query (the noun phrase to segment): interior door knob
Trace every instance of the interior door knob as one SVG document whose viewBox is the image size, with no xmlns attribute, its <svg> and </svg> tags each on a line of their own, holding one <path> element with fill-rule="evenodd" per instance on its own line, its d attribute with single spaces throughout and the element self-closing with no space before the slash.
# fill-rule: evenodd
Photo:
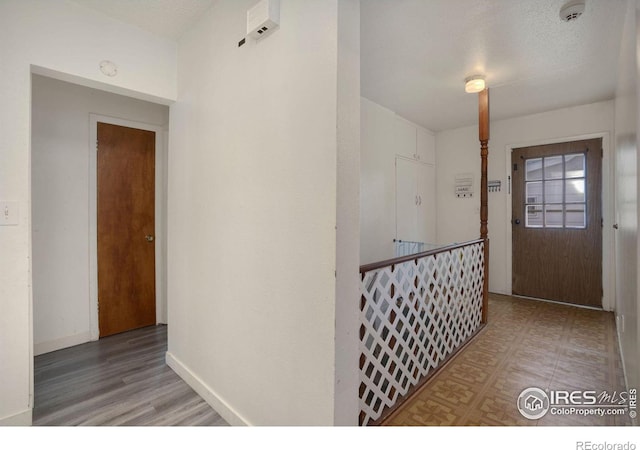
<svg viewBox="0 0 640 450">
<path fill-rule="evenodd" d="M 145 237 L 148 242 L 153 242 L 154 240 L 154 236 L 152 235 L 146 235 Z"/>
<path fill-rule="evenodd" d="M 615 223 L 614 225 L 613 223 L 613 228 L 617 230 L 618 228 L 619 230 L 619 227 L 617 223 Z"/>
<path fill-rule="evenodd" d="M 520 223 L 520 219 L 515 219 L 514 221 L 515 225 L 519 225 Z"/>
</svg>

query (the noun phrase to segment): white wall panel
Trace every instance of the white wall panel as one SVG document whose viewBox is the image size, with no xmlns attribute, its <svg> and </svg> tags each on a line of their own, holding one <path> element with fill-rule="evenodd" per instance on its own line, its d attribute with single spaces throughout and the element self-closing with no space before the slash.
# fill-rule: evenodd
<svg viewBox="0 0 640 450">
<path fill-rule="evenodd" d="M 236 46 L 245 31 L 246 11 L 254 4 L 254 0 L 221 0 L 180 40 L 178 101 L 171 107 L 169 173 L 169 356 L 195 375 L 226 408 L 227 420 L 258 425 L 332 425 L 338 416 L 335 409 L 337 332 L 336 327 L 336 301 L 357 286 L 357 265 L 352 263 L 358 248 L 354 242 L 341 249 L 344 264 L 337 265 L 337 238 L 357 241 L 357 234 L 351 235 L 356 217 L 348 209 L 357 210 L 357 197 L 350 181 L 345 178 L 357 162 L 357 107 L 353 106 L 354 65 L 338 63 L 339 46 L 357 44 L 338 33 L 338 1 L 308 2 L 281 0 L 280 28 L 259 42 L 248 39 L 243 47 Z"/>
</svg>

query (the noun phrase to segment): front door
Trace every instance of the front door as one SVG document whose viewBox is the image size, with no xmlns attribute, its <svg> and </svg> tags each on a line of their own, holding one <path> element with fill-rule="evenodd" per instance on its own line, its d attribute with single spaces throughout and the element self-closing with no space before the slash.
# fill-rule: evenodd
<svg viewBox="0 0 640 450">
<path fill-rule="evenodd" d="M 156 323 L 155 302 L 155 253 L 154 230 L 155 208 L 155 132 L 147 131 L 99 122 L 97 132 L 98 139 L 97 162 L 97 235 L 99 332 L 101 337 L 154 324 Z"/>
<path fill-rule="evenodd" d="M 512 289 L 514 294 L 596 307 L 602 307 L 602 235 L 601 174 L 602 140 L 596 139 L 514 149 L 512 153 L 512 178 L 513 182 L 512 209 Z"/>
</svg>

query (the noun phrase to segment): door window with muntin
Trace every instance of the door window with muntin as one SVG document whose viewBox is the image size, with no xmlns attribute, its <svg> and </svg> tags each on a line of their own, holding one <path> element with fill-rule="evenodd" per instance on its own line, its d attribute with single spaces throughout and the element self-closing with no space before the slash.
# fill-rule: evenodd
<svg viewBox="0 0 640 450">
<path fill-rule="evenodd" d="M 525 227 L 530 228 L 571 228 L 582 229 L 586 228 L 586 155 L 581 153 L 525 159 Z"/>
</svg>

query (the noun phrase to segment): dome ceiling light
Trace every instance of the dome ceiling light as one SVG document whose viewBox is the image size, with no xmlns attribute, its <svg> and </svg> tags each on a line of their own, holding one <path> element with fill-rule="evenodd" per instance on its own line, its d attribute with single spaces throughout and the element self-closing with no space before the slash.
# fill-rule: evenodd
<svg viewBox="0 0 640 450">
<path fill-rule="evenodd" d="M 465 79 L 465 92 L 470 93 L 476 93 L 480 92 L 484 90 L 486 86 L 485 78 L 481 75 L 473 75 Z"/>
</svg>

